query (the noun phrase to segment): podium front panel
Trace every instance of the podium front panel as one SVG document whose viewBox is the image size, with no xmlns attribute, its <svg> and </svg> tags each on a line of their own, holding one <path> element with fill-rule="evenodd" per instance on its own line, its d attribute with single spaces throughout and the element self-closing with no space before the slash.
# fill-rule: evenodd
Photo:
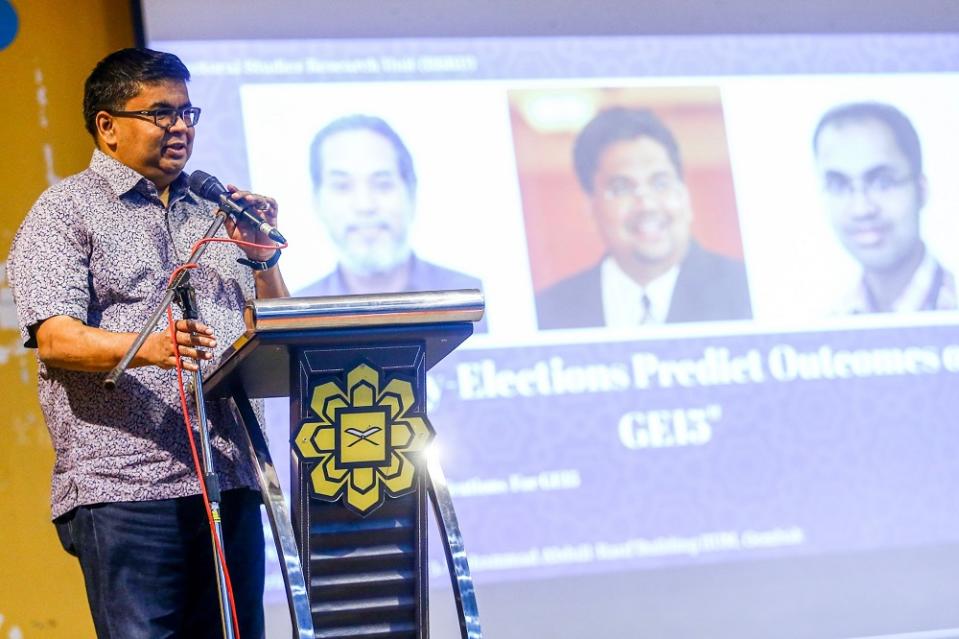
<svg viewBox="0 0 959 639">
<path fill-rule="evenodd" d="M 427 509 L 424 459 L 419 448 L 433 435 L 425 418 L 426 341 L 397 339 L 382 343 L 357 346 L 355 342 L 290 348 L 290 416 L 293 522 L 309 592 L 314 627 L 317 637 L 428 637 Z M 402 479 L 408 475 L 412 480 L 407 487 Z"/>
</svg>

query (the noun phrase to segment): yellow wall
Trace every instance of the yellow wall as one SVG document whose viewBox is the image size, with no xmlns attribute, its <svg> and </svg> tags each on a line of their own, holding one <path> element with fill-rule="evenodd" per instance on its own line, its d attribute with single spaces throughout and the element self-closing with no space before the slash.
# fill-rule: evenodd
<svg viewBox="0 0 959 639">
<path fill-rule="evenodd" d="M 129 0 L 11 0 L 20 22 L 15 40 L 0 52 L 0 190 L 5 204 L 0 208 L 0 256 L 5 260 L 14 231 L 35 199 L 53 180 L 82 170 L 87 165 L 93 147 L 82 121 L 83 82 L 95 63 L 110 51 L 134 44 Z M 4 269 L 0 270 L 0 409 L 6 415 L 0 423 L 0 637 L 75 639 L 94 636 L 77 562 L 61 550 L 49 518 L 49 483 L 53 451 L 37 404 L 33 353 L 21 349 Z"/>
</svg>

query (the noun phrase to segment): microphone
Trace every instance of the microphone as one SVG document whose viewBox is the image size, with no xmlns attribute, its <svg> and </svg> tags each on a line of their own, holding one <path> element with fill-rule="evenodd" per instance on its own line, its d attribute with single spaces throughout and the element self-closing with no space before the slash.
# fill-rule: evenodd
<svg viewBox="0 0 959 639">
<path fill-rule="evenodd" d="M 277 243 L 286 244 L 286 239 L 279 231 L 252 212 L 250 206 L 242 206 L 229 197 L 230 193 L 216 177 L 202 171 L 198 170 L 193 172 L 188 181 L 189 188 L 202 198 L 215 202 L 237 222 L 242 221 L 252 225 Z"/>
</svg>

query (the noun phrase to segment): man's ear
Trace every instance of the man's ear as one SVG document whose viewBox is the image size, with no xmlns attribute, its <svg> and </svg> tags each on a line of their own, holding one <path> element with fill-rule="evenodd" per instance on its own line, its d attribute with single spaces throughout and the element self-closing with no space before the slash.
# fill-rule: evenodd
<svg viewBox="0 0 959 639">
<path fill-rule="evenodd" d="M 925 175 L 920 175 L 917 179 L 916 183 L 917 185 L 917 190 L 918 208 L 920 209 L 924 207 L 928 200 L 928 182 Z"/>
<path fill-rule="evenodd" d="M 595 188 L 591 191 L 580 191 L 581 195 L 580 200 L 579 209 L 581 216 L 586 218 L 592 224 L 596 224 L 597 211 L 602 209 L 601 195 Z"/>
<path fill-rule="evenodd" d="M 95 117 L 95 125 L 98 137 L 105 146 L 112 148 L 116 147 L 117 138 L 117 134 L 115 126 L 115 119 L 108 113 L 104 111 L 99 111 Z"/>
<path fill-rule="evenodd" d="M 321 201 L 321 191 L 320 193 L 321 186 L 315 185 L 312 189 L 312 195 L 311 199 L 313 210 L 320 222 L 326 225 L 327 221 L 326 217 L 324 214 L 320 205 Z"/>
</svg>

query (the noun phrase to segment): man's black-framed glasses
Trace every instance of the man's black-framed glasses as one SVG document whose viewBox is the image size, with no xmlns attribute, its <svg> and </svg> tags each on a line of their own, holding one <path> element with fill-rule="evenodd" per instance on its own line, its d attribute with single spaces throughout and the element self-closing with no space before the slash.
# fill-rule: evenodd
<svg viewBox="0 0 959 639">
<path fill-rule="evenodd" d="M 866 198 L 876 198 L 887 197 L 909 185 L 913 184 L 917 178 L 911 173 L 896 175 L 883 167 L 869 171 L 859 179 L 848 176 L 838 172 L 832 171 L 827 172 L 823 185 L 826 194 L 830 197 L 835 199 L 850 200 L 858 191 Z"/>
<path fill-rule="evenodd" d="M 150 118 L 156 126 L 166 130 L 175 125 L 178 119 L 182 119 L 187 127 L 193 128 L 199 120 L 201 108 L 193 106 L 189 106 L 178 109 L 172 108 L 165 108 L 150 110 L 126 111 L 110 110 L 106 110 L 107 113 L 116 117 L 134 117 L 144 119 Z"/>
</svg>

